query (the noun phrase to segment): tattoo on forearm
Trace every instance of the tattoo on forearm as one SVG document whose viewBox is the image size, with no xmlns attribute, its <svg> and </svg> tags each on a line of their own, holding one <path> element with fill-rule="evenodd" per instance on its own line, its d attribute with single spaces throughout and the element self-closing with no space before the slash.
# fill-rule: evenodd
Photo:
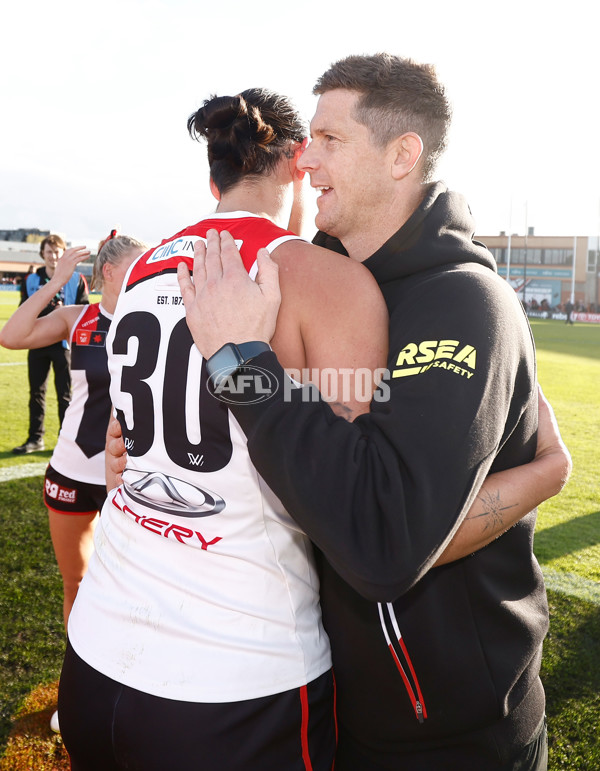
<svg viewBox="0 0 600 771">
<path fill-rule="evenodd" d="M 352 409 L 347 405 L 343 403 L 339 402 L 329 402 L 329 405 L 334 413 L 338 416 L 343 418 L 351 423 L 354 418 L 354 413 Z"/>
<path fill-rule="evenodd" d="M 486 517 L 483 527 L 484 532 L 491 528 L 495 531 L 504 530 L 504 511 L 517 507 L 518 503 L 503 506 L 500 495 L 500 490 L 497 490 L 495 494 L 487 491 L 482 495 L 479 496 L 479 500 L 484 504 L 486 510 L 481 513 L 468 516 L 469 519 L 474 519 Z"/>
</svg>

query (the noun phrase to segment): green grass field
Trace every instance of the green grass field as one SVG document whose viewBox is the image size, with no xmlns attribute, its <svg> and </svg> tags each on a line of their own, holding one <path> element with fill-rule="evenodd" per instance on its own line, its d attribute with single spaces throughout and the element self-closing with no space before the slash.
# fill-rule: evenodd
<svg viewBox="0 0 600 771">
<path fill-rule="evenodd" d="M 573 456 L 574 473 L 562 494 L 541 506 L 534 549 L 546 576 L 551 614 L 550 631 L 545 644 L 542 676 L 547 694 L 551 770 L 596 771 L 600 768 L 598 733 L 600 722 L 600 487 L 598 483 L 600 422 L 600 325 L 568 325 L 554 321 L 532 321 L 538 352 L 539 380 L 555 410 L 564 439 Z M 26 353 L 0 349 L 0 397 L 3 409 L 0 424 L 0 675 L 0 755 L 4 749 L 15 712 L 31 690 L 58 677 L 64 644 L 60 579 L 54 561 L 41 494 L 43 469 L 56 440 L 57 422 L 56 398 L 50 386 L 47 410 L 46 451 L 27 456 L 14 456 L 10 449 L 26 439 L 28 398 Z M 16 306 L 17 293 L 0 292 L 0 326 Z M 8 478 L 19 470 L 23 478 Z"/>
</svg>

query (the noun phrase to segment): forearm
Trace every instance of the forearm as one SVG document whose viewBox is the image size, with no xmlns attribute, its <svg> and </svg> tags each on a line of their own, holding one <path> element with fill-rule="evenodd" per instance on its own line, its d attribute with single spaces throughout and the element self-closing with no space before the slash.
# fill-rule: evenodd
<svg viewBox="0 0 600 771">
<path fill-rule="evenodd" d="M 489 475 L 485 480 L 474 502 L 462 523 L 443 553 L 435 564 L 442 565 L 469 555 L 485 546 L 508 530 L 524 516 L 550 497 L 558 495 L 568 478 L 571 470 L 571 457 L 562 442 L 555 449 L 535 458 L 531 463 Z"/>
<path fill-rule="evenodd" d="M 58 283 L 51 280 L 36 291 L 13 313 L 4 326 L 0 333 L 0 344 L 6 348 L 15 349 L 23 349 L 30 348 L 39 314 L 46 308 L 61 287 Z"/>
</svg>

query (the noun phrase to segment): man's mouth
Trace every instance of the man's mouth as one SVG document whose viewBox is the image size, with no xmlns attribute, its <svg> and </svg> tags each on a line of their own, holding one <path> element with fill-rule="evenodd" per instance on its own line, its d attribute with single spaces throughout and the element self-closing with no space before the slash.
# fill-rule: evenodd
<svg viewBox="0 0 600 771">
<path fill-rule="evenodd" d="M 318 192 L 319 196 L 322 196 L 334 189 L 328 186 L 316 186 L 316 191 Z"/>
</svg>

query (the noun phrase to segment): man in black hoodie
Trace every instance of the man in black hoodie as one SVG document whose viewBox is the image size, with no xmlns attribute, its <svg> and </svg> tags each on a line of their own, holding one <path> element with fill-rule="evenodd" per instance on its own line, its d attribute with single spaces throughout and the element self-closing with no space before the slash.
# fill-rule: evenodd
<svg viewBox="0 0 600 771">
<path fill-rule="evenodd" d="M 329 68 L 313 91 L 321 97 L 311 127 L 312 141 L 299 162 L 318 190 L 318 243 L 343 250 L 369 267 L 382 289 L 390 314 L 389 373 L 369 413 L 350 423 L 336 417 L 321 399 L 280 387 L 268 401 L 252 390 L 259 381 L 245 378 L 243 396 L 229 407 L 245 431 L 253 463 L 326 558 L 321 560 L 321 598 L 325 625 L 331 640 L 338 695 L 339 745 L 335 771 L 540 771 L 548 766 L 544 693 L 539 674 L 543 640 L 549 623 L 543 576 L 532 551 L 535 510 L 486 548 L 448 565 L 433 566 L 458 529 L 486 474 L 528 462 L 535 455 L 537 422 L 535 349 L 527 320 L 512 289 L 498 275 L 489 250 L 473 240 L 474 226 L 465 199 L 431 179 L 435 164 L 445 146 L 451 111 L 432 67 L 384 54 L 347 58 Z M 190 327 L 211 371 L 231 361 L 235 343 L 270 340 L 278 301 L 244 302 L 241 276 L 235 290 L 239 299 L 231 315 L 216 287 L 222 278 L 210 251 L 195 285 L 206 271 L 215 305 L 187 309 Z M 251 361 L 282 384 L 286 377 L 274 354 L 266 351 Z M 273 269 L 263 255 L 259 286 L 269 296 Z M 248 363 L 238 358 L 233 375 Z"/>
</svg>

